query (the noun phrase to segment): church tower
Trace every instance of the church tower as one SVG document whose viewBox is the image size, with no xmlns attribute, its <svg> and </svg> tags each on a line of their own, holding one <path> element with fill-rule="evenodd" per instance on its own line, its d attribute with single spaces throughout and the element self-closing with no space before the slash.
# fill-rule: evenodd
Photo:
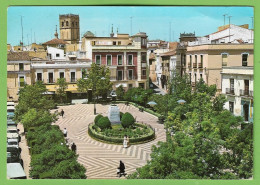
<svg viewBox="0 0 260 185">
<path fill-rule="evenodd" d="M 79 19 L 79 15 L 69 14 L 65 14 L 63 15 L 59 15 L 60 33 L 60 39 L 62 39 L 71 44 L 78 43 L 80 39 L 80 32 Z"/>
</svg>

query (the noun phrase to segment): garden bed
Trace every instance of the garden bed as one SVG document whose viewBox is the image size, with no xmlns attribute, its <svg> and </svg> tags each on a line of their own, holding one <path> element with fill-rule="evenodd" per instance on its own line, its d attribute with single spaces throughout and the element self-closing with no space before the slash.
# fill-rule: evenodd
<svg viewBox="0 0 260 185">
<path fill-rule="evenodd" d="M 131 145 L 135 144 L 139 144 L 148 142 L 154 139 L 155 139 L 155 132 L 151 126 L 138 123 L 135 123 L 133 127 L 131 128 L 124 129 L 121 125 L 114 125 L 113 124 L 112 129 L 106 129 L 102 131 L 96 126 L 94 124 L 90 124 L 88 128 L 88 134 L 94 139 L 103 142 L 115 144 L 122 144 L 124 136 L 126 135 L 129 137 L 129 141 Z"/>
</svg>

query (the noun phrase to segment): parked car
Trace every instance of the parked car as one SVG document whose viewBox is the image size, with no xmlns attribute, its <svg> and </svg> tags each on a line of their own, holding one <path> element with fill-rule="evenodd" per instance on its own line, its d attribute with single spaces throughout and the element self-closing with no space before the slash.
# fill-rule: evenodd
<svg viewBox="0 0 260 185">
<path fill-rule="evenodd" d="M 17 127 L 17 124 L 12 120 L 7 120 L 7 127 Z"/>
<path fill-rule="evenodd" d="M 14 107 L 15 106 L 14 102 L 7 102 L 7 107 L 13 106 Z"/>
<path fill-rule="evenodd" d="M 20 153 L 15 151 L 16 152 L 13 152 L 7 151 L 7 163 L 20 163 L 21 161 L 21 157 Z"/>
<path fill-rule="evenodd" d="M 17 139 L 7 139 L 7 147 L 12 147 L 19 148 L 19 140 Z"/>
<path fill-rule="evenodd" d="M 8 127 L 7 132 L 7 138 L 10 139 L 18 139 L 19 141 L 19 136 L 18 131 L 16 127 Z"/>
<path fill-rule="evenodd" d="M 26 175 L 22 166 L 20 163 L 7 163 L 7 178 L 10 179 L 26 179 Z"/>
</svg>

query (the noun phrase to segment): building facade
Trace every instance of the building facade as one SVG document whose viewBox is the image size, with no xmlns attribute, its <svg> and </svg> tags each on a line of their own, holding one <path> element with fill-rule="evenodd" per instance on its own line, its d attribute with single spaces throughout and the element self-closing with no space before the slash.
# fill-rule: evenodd
<svg viewBox="0 0 260 185">
<path fill-rule="evenodd" d="M 227 101 L 224 106 L 224 108 L 228 110 L 236 116 L 241 116 L 243 117 L 245 122 L 253 122 L 253 67 L 238 66 L 236 67 L 223 67 L 223 69 L 221 73 L 222 75 L 222 94 L 226 96 L 227 100 Z"/>
<path fill-rule="evenodd" d="M 147 52 L 147 35 L 144 33 L 139 33 L 130 37 L 128 34 L 115 34 L 112 32 L 110 37 L 95 37 L 91 32 L 87 32 L 82 39 L 82 51 L 86 51 L 86 58 L 91 59 L 92 62 L 100 65 L 104 65 L 110 68 L 111 76 L 111 80 L 113 83 L 113 89 L 115 89 L 121 85 L 127 90 L 128 88 L 137 87 L 147 88 L 147 78 L 148 70 L 147 66 L 148 61 Z"/>
</svg>

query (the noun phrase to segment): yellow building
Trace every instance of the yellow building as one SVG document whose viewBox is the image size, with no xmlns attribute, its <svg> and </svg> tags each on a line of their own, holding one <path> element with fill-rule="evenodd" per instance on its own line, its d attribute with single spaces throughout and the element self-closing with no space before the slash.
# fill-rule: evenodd
<svg viewBox="0 0 260 185">
<path fill-rule="evenodd" d="M 221 91 L 221 73 L 222 67 L 235 66 L 253 66 L 253 51 L 254 49 L 253 44 L 240 44 L 223 43 L 219 44 L 210 44 L 190 46 L 187 47 L 186 56 L 187 56 L 186 73 L 189 74 L 192 85 L 195 86 L 196 82 L 201 78 L 209 85 L 216 84 L 218 90 Z"/>
<path fill-rule="evenodd" d="M 24 87 L 25 84 L 31 84 L 31 72 L 30 63 L 32 57 L 29 56 L 29 52 L 10 52 L 7 57 L 7 101 L 18 101 L 18 97 L 19 89 L 23 87 Z"/>
</svg>

